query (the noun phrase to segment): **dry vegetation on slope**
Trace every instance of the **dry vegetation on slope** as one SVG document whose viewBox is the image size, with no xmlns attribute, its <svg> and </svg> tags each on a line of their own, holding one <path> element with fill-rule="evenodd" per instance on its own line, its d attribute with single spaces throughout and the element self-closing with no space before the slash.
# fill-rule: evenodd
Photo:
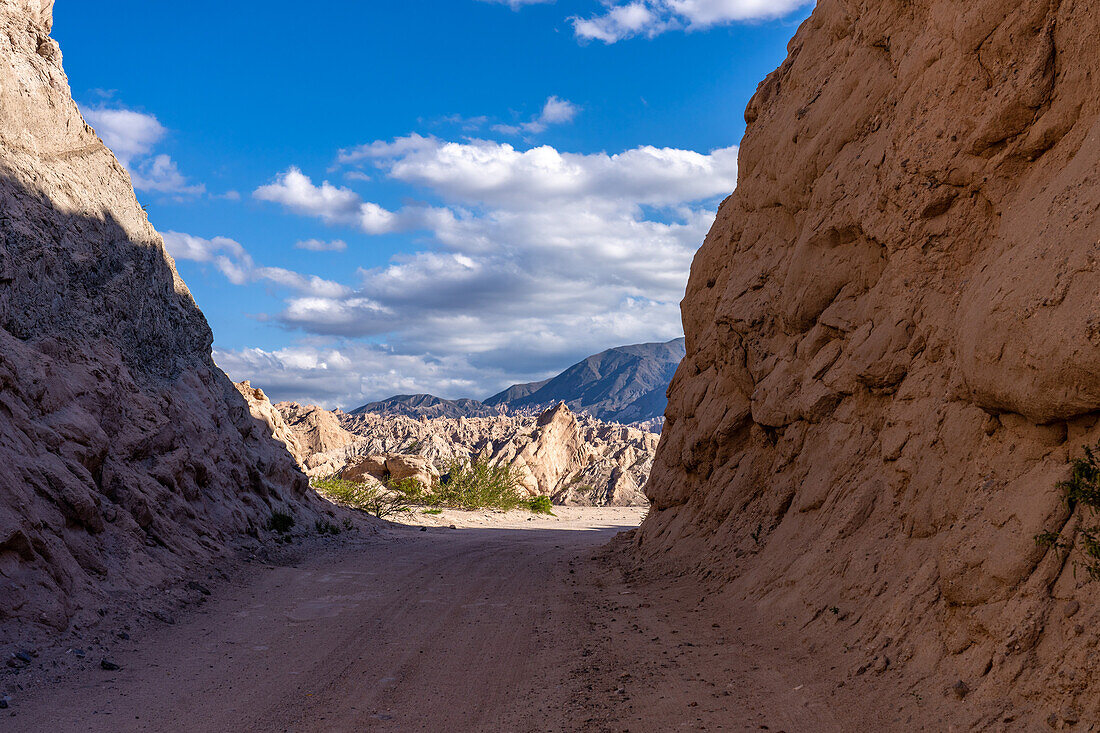
<svg viewBox="0 0 1100 733">
<path fill-rule="evenodd" d="M 789 45 L 789 59 L 763 82 L 748 107 L 737 192 L 727 200 L 694 263 L 683 310 L 688 352 L 671 386 L 667 420 L 648 492 L 656 504 L 636 539 L 642 556 L 724 578 L 762 610 L 820 642 L 833 638 L 858 652 L 851 673 L 875 661 L 878 673 L 948 685 L 961 678 L 972 691 L 961 709 L 978 721 L 1068 719 L 1076 708 L 1095 721 L 1100 715 L 1095 647 L 1100 641 L 1100 586 L 1034 538 L 1052 527 L 1069 536 L 1077 524 L 1055 484 L 1067 475 L 1067 461 L 1100 437 L 1100 262 L 1100 180 L 1100 57 L 1094 52 L 1100 17 L 1090 4 L 1060 0 L 918 0 L 914 3 L 823 0 Z M 838 632 L 828 624 L 830 607 L 846 614 Z M 1019 716 L 1009 711 L 1008 693 L 1018 694 Z"/>
</svg>

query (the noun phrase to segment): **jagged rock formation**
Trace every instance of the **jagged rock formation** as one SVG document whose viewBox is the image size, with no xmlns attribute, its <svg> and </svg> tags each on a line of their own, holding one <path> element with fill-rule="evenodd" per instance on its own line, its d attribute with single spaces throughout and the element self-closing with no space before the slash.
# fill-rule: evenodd
<svg viewBox="0 0 1100 733">
<path fill-rule="evenodd" d="M 347 473 L 345 477 L 415 476 L 428 483 L 454 460 L 486 459 L 495 464 L 514 465 L 526 490 L 533 495 L 549 495 L 556 503 L 629 506 L 649 504 L 642 491 L 650 470 L 659 436 L 633 428 L 575 415 L 563 404 L 537 415 L 498 415 L 493 417 L 416 419 L 398 415 L 331 413 L 315 407 L 283 402 L 276 405 L 301 444 L 326 449 L 306 456 L 301 464 L 310 475 L 321 476 Z M 329 429 L 325 435 L 335 436 L 325 441 L 310 440 L 322 423 L 331 426 L 334 420 L 341 424 L 340 432 Z"/>
<path fill-rule="evenodd" d="M 301 451 L 295 455 L 303 467 L 309 466 L 309 459 L 313 456 L 337 451 L 356 441 L 356 436 L 343 429 L 340 418 L 345 415 L 340 411 L 331 412 L 316 406 L 304 406 L 291 402 L 280 402 L 273 406 L 280 414 L 295 437 Z"/>
<path fill-rule="evenodd" d="M 1089 4 L 1043 0 L 877 2 L 822 0 L 790 44 L 788 60 L 761 84 L 748 107 L 737 192 L 726 201 L 694 262 L 683 308 L 688 353 L 670 388 L 666 424 L 648 492 L 656 504 L 636 539 L 643 556 L 731 579 L 734 588 L 810 637 L 830 638 L 890 661 L 891 673 L 968 683 L 965 713 L 995 728 L 1011 690 L 1018 700 L 1015 723 L 1026 727 L 1075 705 L 1087 720 L 1100 718 L 1099 676 L 1090 651 L 1100 640 L 1100 586 L 1034 542 L 1039 531 L 1076 526 L 1055 483 L 1067 475 L 1066 459 L 1099 437 L 1100 385 L 1100 186 L 1095 175 L 1100 157 L 1100 57 L 1094 52 L 1100 17 Z M 824 605 L 851 612 L 839 625 Z"/>
<path fill-rule="evenodd" d="M 52 2 L 47 0 L 0 0 L 0 37 L 5 60 L 0 66 L 0 464 L 0 636 L 13 641 L 40 624 L 62 630 L 81 613 L 93 616 L 100 603 L 171 580 L 192 564 L 224 553 L 248 532 L 260 526 L 274 507 L 304 511 L 308 483 L 289 455 L 250 414 L 243 399 L 210 359 L 211 332 L 136 199 L 127 173 L 82 119 L 70 95 L 58 45 L 50 38 Z"/>
<path fill-rule="evenodd" d="M 233 383 L 237 390 L 245 400 L 253 417 L 262 422 L 273 438 L 283 444 L 294 460 L 300 464 L 307 452 L 299 441 L 297 436 L 284 419 L 282 415 L 269 400 L 262 389 L 252 387 L 248 380 L 241 383 Z"/>
</svg>

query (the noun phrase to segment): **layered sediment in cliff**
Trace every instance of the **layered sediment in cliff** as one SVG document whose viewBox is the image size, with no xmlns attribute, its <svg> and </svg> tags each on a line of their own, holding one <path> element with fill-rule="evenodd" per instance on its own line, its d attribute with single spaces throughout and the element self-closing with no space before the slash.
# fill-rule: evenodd
<svg viewBox="0 0 1100 733">
<path fill-rule="evenodd" d="M 962 678 L 973 688 L 967 711 L 994 720 L 1009 688 L 1034 712 L 1069 704 L 1100 713 L 1099 676 L 1088 655 L 1100 639 L 1100 589 L 1069 561 L 1035 543 L 1036 534 L 1054 528 L 1068 538 L 1076 522 L 1055 483 L 1067 475 L 1066 461 L 1100 436 L 1100 246 L 1100 57 L 1094 52 L 1100 17 L 1088 4 L 1045 0 L 873 2 L 822 0 L 789 45 L 789 58 L 763 82 L 748 106 L 737 190 L 724 204 L 694 263 L 682 310 L 688 350 L 671 386 L 667 419 L 648 490 L 655 506 L 636 538 L 642 556 L 722 578 L 777 618 L 804 626 L 806 636 L 842 641 L 870 659 L 888 658 L 890 673 Z"/>
<path fill-rule="evenodd" d="M 250 413 L 242 397 L 210 358 L 211 332 L 136 199 L 127 173 L 82 119 L 72 99 L 57 45 L 50 37 L 52 3 L 45 0 L 0 0 L 0 307 L 0 598 L 0 625 L 13 640 L 35 623 L 64 629 L 79 611 L 91 614 L 109 597 L 157 586 L 178 576 L 187 566 L 227 552 L 248 532 L 259 532 L 272 510 L 304 511 L 309 484 L 286 451 Z"/>
</svg>

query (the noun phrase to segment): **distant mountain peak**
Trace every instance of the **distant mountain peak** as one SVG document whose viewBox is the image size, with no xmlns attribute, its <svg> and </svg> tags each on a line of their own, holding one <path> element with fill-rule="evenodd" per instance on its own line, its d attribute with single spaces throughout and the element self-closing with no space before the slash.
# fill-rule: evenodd
<svg viewBox="0 0 1100 733">
<path fill-rule="evenodd" d="M 398 395 L 380 401 L 369 403 L 352 410 L 350 414 L 374 413 L 384 415 L 402 415 L 417 418 L 449 417 L 453 418 L 479 416 L 494 414 L 498 410 L 492 410 L 479 401 L 465 398 L 450 400 L 432 395 L 422 394 Z"/>
<path fill-rule="evenodd" d="M 350 414 L 402 415 L 415 418 L 458 417 L 482 417 L 497 414 L 504 410 L 517 411 L 543 411 L 561 405 L 570 412 L 588 414 L 600 420 L 627 424 L 646 423 L 648 429 L 658 428 L 666 403 L 665 392 L 685 351 L 685 340 L 681 338 L 670 341 L 629 345 L 612 348 L 581 360 L 553 378 L 536 382 L 514 385 L 482 402 L 474 399 L 447 399 L 428 394 L 397 395 L 353 409 Z"/>
<path fill-rule="evenodd" d="M 667 342 L 646 343 L 616 347 L 585 358 L 551 379 L 527 384 L 515 385 L 485 400 L 484 404 L 491 406 L 506 405 L 511 408 L 534 408 L 550 406 L 563 401 L 573 412 L 586 412 L 601 420 L 624 423 L 642 422 L 663 416 L 666 403 L 665 393 L 677 366 L 685 353 L 685 340 L 680 338 Z"/>
</svg>

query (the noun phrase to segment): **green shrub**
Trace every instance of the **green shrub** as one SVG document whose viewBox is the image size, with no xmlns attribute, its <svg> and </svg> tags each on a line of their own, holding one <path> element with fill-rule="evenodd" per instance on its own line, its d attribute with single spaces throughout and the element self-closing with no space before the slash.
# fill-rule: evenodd
<svg viewBox="0 0 1100 733">
<path fill-rule="evenodd" d="M 1078 528 L 1076 537 L 1069 540 L 1060 540 L 1061 533 L 1056 531 L 1044 531 L 1035 536 L 1036 544 L 1065 552 L 1078 548 L 1086 559 L 1082 562 L 1075 562 L 1075 567 L 1083 567 L 1092 580 L 1100 580 L 1100 526 L 1094 523 L 1084 526 L 1085 514 L 1094 521 L 1100 511 L 1100 463 L 1094 450 L 1086 445 L 1083 457 L 1070 460 L 1071 474 L 1069 479 L 1058 483 L 1057 487 L 1063 491 L 1071 512 L 1078 507 L 1082 507 L 1082 526 Z"/>
<path fill-rule="evenodd" d="M 280 534 L 286 534 L 294 525 L 296 520 L 290 515 L 276 510 L 271 513 L 268 523 L 267 528 Z"/>
<path fill-rule="evenodd" d="M 549 496 L 542 495 L 531 498 L 525 501 L 526 507 L 532 512 L 538 514 L 545 514 L 555 516 L 552 510 L 553 505 Z"/>
<path fill-rule="evenodd" d="M 451 462 L 443 477 L 430 488 L 413 478 L 407 478 L 400 481 L 387 481 L 385 485 L 348 481 L 336 478 L 318 478 L 311 481 L 312 487 L 321 495 L 338 504 L 362 510 L 381 518 L 410 513 L 413 506 L 430 507 L 423 512 L 427 514 L 439 514 L 442 507 L 472 510 L 490 508 L 508 510 L 522 507 L 536 513 L 553 514 L 550 498 L 546 496 L 525 498 L 521 490 L 517 471 L 510 466 L 496 466 L 483 459 L 472 461 L 455 460 Z"/>
<path fill-rule="evenodd" d="M 318 534 L 323 536 L 329 534 L 334 536 L 340 533 L 340 528 L 326 520 L 317 520 L 315 523 L 315 530 Z"/>
<path fill-rule="evenodd" d="M 410 513 L 412 501 L 409 496 L 402 491 L 378 485 L 332 478 L 314 479 L 311 483 L 314 489 L 323 496 L 336 503 L 364 511 L 381 519 Z"/>
<path fill-rule="evenodd" d="M 435 504 L 455 508 L 468 509 L 495 508 L 505 510 L 514 509 L 523 503 L 518 475 L 513 467 L 494 465 L 483 459 L 472 461 L 455 460 L 451 462 L 446 473 L 435 488 Z"/>
<path fill-rule="evenodd" d="M 421 504 L 430 504 L 433 497 L 433 492 L 422 484 L 419 480 L 409 477 L 398 481 L 388 481 L 385 486 L 393 491 L 399 492 L 409 499 L 410 503 Z"/>
</svg>

